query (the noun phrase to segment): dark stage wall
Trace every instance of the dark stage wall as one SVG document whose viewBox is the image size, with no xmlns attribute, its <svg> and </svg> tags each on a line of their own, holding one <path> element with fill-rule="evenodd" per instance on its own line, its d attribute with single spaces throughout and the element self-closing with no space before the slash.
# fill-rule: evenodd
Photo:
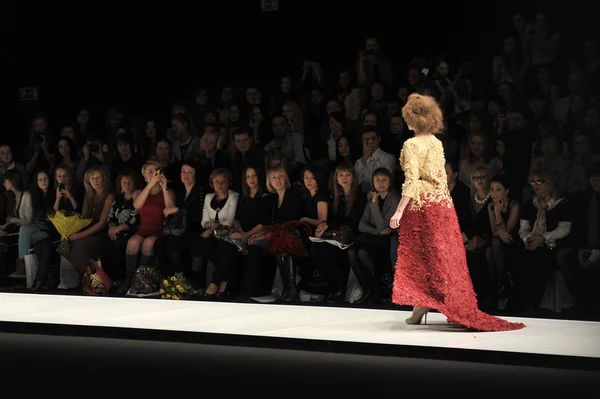
<svg viewBox="0 0 600 399">
<path fill-rule="evenodd" d="M 53 4 L 44 9 L 37 3 L 27 15 L 20 7 L 17 42 L 11 52 L 17 56 L 17 64 L 9 67 L 12 86 L 10 103 L 14 104 L 17 88 L 29 85 L 40 86 L 41 104 L 20 104 L 11 132 L 26 132 L 26 118 L 37 109 L 49 113 L 53 129 L 72 118 L 79 106 L 102 108 L 112 105 L 124 106 L 134 112 L 144 111 L 168 113 L 170 104 L 177 98 L 187 99 L 196 83 L 218 88 L 223 82 L 274 84 L 282 73 L 300 76 L 303 59 L 320 61 L 326 71 L 337 71 L 352 64 L 362 39 L 369 33 L 385 36 L 384 43 L 396 64 L 404 67 L 412 55 L 447 52 L 474 61 L 485 71 L 491 68 L 491 59 L 510 24 L 510 16 L 516 8 L 509 5 L 513 2 L 489 3 L 478 1 L 428 2 L 391 2 L 379 0 L 353 3 L 340 1 L 280 0 L 280 12 L 262 14 L 258 0 L 237 2 L 219 0 L 213 4 L 181 2 L 145 3 L 141 6 L 92 2 L 77 8 Z M 586 24 L 572 22 L 579 15 L 590 16 L 596 4 L 583 7 L 572 6 L 569 12 L 561 12 L 561 24 L 569 36 L 582 37 Z M 527 5 L 534 11 L 536 5 Z"/>
</svg>

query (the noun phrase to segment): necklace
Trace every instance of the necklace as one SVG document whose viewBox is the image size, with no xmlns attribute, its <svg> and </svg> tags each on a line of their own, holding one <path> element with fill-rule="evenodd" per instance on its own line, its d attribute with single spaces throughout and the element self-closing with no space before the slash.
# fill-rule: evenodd
<svg viewBox="0 0 600 399">
<path fill-rule="evenodd" d="M 483 200 L 479 200 L 479 199 L 476 192 L 474 195 L 474 201 L 478 204 L 484 204 L 489 200 L 490 196 L 489 192 Z"/>
</svg>

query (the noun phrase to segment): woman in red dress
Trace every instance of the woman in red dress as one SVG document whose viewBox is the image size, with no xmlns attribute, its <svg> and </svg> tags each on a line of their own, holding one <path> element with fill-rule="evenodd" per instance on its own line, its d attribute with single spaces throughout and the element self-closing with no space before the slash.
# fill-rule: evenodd
<svg viewBox="0 0 600 399">
<path fill-rule="evenodd" d="M 435 309 L 446 316 L 449 322 L 480 331 L 505 331 L 523 328 L 523 324 L 509 322 L 482 312 L 478 309 L 476 297 L 467 267 L 465 250 L 456 214 L 447 185 L 443 145 L 435 135 L 443 129 L 442 111 L 432 97 L 412 94 L 401 112 L 408 127 L 415 132 L 415 136 L 404 143 L 400 158 L 400 163 L 405 175 L 405 182 L 402 188 L 402 198 L 395 213 L 390 222 L 390 228 L 399 228 L 399 245 L 392 299 L 395 304 L 414 306 L 412 316 L 406 320 L 406 324 L 420 324 L 429 309 Z"/>
</svg>

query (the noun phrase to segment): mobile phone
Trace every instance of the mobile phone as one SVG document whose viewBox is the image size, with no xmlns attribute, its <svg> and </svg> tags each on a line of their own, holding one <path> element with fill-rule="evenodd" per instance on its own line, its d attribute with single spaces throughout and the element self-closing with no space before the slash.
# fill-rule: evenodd
<svg viewBox="0 0 600 399">
<path fill-rule="evenodd" d="M 58 187 L 60 191 L 61 190 L 64 190 L 65 188 L 65 187 L 64 183 L 60 183 Z"/>
</svg>

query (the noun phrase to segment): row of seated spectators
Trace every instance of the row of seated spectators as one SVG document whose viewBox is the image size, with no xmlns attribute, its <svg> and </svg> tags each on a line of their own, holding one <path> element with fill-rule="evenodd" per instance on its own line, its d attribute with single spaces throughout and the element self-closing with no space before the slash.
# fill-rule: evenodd
<svg viewBox="0 0 600 399">
<path fill-rule="evenodd" d="M 297 265 L 309 260 L 321 270 L 329 282 L 328 299 L 343 301 L 350 268 L 364 290 L 356 301 L 382 301 L 382 285 L 390 284 L 383 276 L 392 274 L 397 242 L 395 233 L 389 229 L 388 224 L 401 195 L 392 188 L 394 177 L 387 168 L 377 168 L 371 176 L 372 191 L 366 196 L 358 186 L 356 168 L 346 162 L 337 164 L 330 180 L 331 166 L 309 166 L 300 173 L 303 191 L 291 186 L 289 163 L 270 164 L 266 176 L 267 193 L 263 188 L 261 167 L 246 166 L 240 177 L 242 189 L 237 192 L 231 189 L 235 180 L 225 168 L 212 169 L 206 186 L 202 180 L 196 185 L 196 178 L 204 173 L 203 164 L 193 160 L 180 162 L 177 177 L 171 163 L 171 176 L 159 161 L 148 161 L 140 170 L 147 186 L 142 190 L 136 190 L 139 175 L 133 169 L 117 174 L 118 195 L 112 194 L 109 173 L 100 165 L 92 166 L 86 172 L 83 189 L 75 189 L 73 172 L 68 164 L 55 167 L 53 179 L 49 172 L 39 171 L 34 174 L 35 186 L 25 192 L 22 173 L 15 168 L 4 173 L 4 185 L 8 193 L 8 210 L 15 208 L 17 213 L 8 212 L 8 222 L 22 227 L 2 239 L 17 241 L 20 259 L 34 245 L 42 265 L 51 264 L 48 259 L 53 233 L 45 215 L 56 210 L 79 211 L 95 220 L 89 228 L 73 236 L 69 261 L 81 271 L 91 257 L 101 259 L 115 279 L 124 278 L 119 291 L 126 292 L 137 266 L 156 262 L 166 276 L 181 271 L 202 285 L 202 273 L 198 274 L 203 259 L 211 262 L 216 270 L 203 293 L 208 296 L 223 296 L 233 291 L 243 300 L 256 294 L 256 282 L 263 276 L 263 290 L 272 282 L 275 263 L 279 264 L 279 273 L 286 284 L 285 299 L 298 299 L 295 285 Z M 555 266 L 560 268 L 574 294 L 586 304 L 591 291 L 581 270 L 593 271 L 599 254 L 588 249 L 587 241 L 594 240 L 594 229 L 589 229 L 588 218 L 597 218 L 598 166 L 588 169 L 590 190 L 570 201 L 560 195 L 554 174 L 544 171 L 533 172 L 530 182 L 535 195 L 522 205 L 510 198 L 511 183 L 504 175 L 492 179 L 487 167 L 476 167 L 471 176 L 471 190 L 457 179 L 456 165 L 448 163 L 447 173 L 469 259 L 469 265 L 476 289 L 487 307 L 492 302 L 503 309 L 509 297 L 514 298 L 515 306 L 538 305 Z M 306 234 L 320 239 L 326 231 L 348 226 L 356 239 L 349 249 L 323 242 L 300 240 L 293 249 L 266 248 L 265 227 L 299 220 L 311 228 Z M 189 222 L 185 236 L 164 236 L 163 229 L 164 216 L 184 210 Z M 233 244 L 214 237 L 220 226 L 226 226 L 230 237 L 248 244 L 246 256 L 226 247 Z M 50 270 L 41 267 L 34 289 L 49 285 Z M 585 218 L 573 221 L 572 205 L 589 210 Z M 194 251 L 188 254 L 181 250 L 192 247 Z M 571 234 L 574 221 L 576 234 Z"/>
<path fill-rule="evenodd" d="M 166 131 L 157 118 L 145 118 L 141 124 L 126 123 L 123 113 L 113 110 L 108 113 L 106 134 L 97 134 L 90 127 L 88 110 L 81 110 L 74 126 L 64 125 L 57 140 L 50 132 L 45 117 L 33 117 L 31 139 L 22 164 L 16 163 L 8 146 L 0 147 L 0 172 L 18 170 L 23 178 L 23 189 L 35 186 L 38 170 L 57 181 L 56 204 L 51 210 L 70 208 L 88 214 L 107 210 L 99 206 L 86 206 L 86 184 L 92 186 L 87 172 L 98 169 L 118 191 L 123 187 L 117 180 L 121 171 L 132 170 L 134 174 L 125 179 L 134 194 L 150 180 L 142 171 L 147 160 L 155 160 L 164 178 L 152 186 L 153 194 L 165 181 L 169 189 L 162 212 L 172 212 L 186 196 L 181 174 L 185 162 L 192 162 L 196 181 L 200 182 L 204 193 L 214 193 L 211 175 L 214 170 L 227 169 L 231 175 L 228 184 L 230 190 L 243 194 L 245 185 L 245 170 L 251 166 L 263 183 L 269 169 L 281 166 L 285 169 L 293 189 L 304 191 L 304 170 L 307 164 L 323 177 L 322 187 L 332 194 L 331 207 L 335 203 L 336 169 L 340 164 L 350 164 L 362 199 L 372 200 L 374 186 L 373 173 L 383 168 L 390 172 L 393 187 L 399 190 L 403 183 L 397 160 L 403 142 L 412 135 L 398 112 L 410 91 L 433 95 L 443 106 L 447 129 L 438 136 L 443 142 L 449 166 L 469 192 L 469 212 L 457 209 L 469 257 L 469 266 L 483 306 L 506 307 L 508 292 L 517 292 L 517 273 L 506 276 L 497 247 L 505 229 L 514 241 L 513 221 L 497 228 L 495 219 L 485 224 L 485 214 L 492 199 L 480 185 L 482 175 L 503 177 L 511 198 L 524 206 L 536 198 L 531 175 L 541 169 L 549 169 L 556 184 L 556 193 L 564 193 L 565 203 L 576 204 L 579 197 L 594 198 L 588 171 L 597 159 L 598 134 L 597 103 L 587 92 L 585 75 L 580 67 L 569 71 L 568 95 L 549 99 L 547 94 L 556 92 L 554 83 L 548 79 L 548 65 L 537 65 L 532 84 L 521 87 L 505 77 L 497 81 L 497 92 L 486 98 L 479 98 L 474 75 L 453 66 L 445 59 L 438 60 L 433 77 L 427 76 L 415 59 L 408 69 L 407 82 L 395 92 L 375 74 L 367 79 L 360 67 L 373 61 L 372 56 L 361 56 L 357 66 L 358 82 L 352 83 L 352 72 L 344 71 L 332 81 L 334 88 L 327 90 L 322 68 L 316 63 L 305 63 L 302 77 L 296 86 L 293 77 L 284 77 L 272 100 L 255 87 L 247 88 L 245 98 L 239 98 L 230 86 L 223 87 L 218 100 L 211 102 L 207 89 L 197 89 L 191 105 L 174 104 Z M 155 236 L 146 234 L 144 219 L 158 232 L 158 222 L 134 206 L 143 227 L 142 234 L 125 245 L 125 262 L 131 265 L 151 263 L 162 256 L 197 273 L 210 254 L 186 254 L 191 259 L 171 260 L 175 255 L 160 255 L 175 252 Z M 110 240 L 125 233 L 106 224 L 103 213 L 98 213 L 98 221 L 82 234 L 72 237 L 73 249 L 70 258 L 77 264 L 77 241 L 107 230 Z M 27 196 L 8 190 L 8 213 L 13 219 L 27 203 Z M 313 240 L 307 245 L 308 253 L 294 257 L 302 272 L 313 267 L 320 272 L 321 264 L 310 262 Z M 363 253 L 355 243 L 348 251 L 348 263 L 368 264 Z M 34 238 L 29 245 L 25 239 L 18 258 L 39 241 Z M 592 241 L 580 245 L 586 253 L 596 253 Z M 522 292 L 529 292 L 532 286 L 523 277 L 520 284 Z M 6 226 L 7 236 L 19 230 L 16 222 Z M 583 269 L 579 256 L 571 265 L 581 273 Z M 324 275 L 331 280 L 336 280 L 333 270 L 322 270 Z M 389 286 L 392 260 L 389 271 L 381 279 Z M 506 214 L 507 201 L 495 207 Z M 577 286 L 563 273 L 571 291 Z M 338 283 L 332 283 L 329 291 L 336 294 Z M 383 65 L 383 55 L 375 55 L 378 65 Z M 280 268 L 281 277 L 293 275 Z M 208 294 L 217 289 L 209 284 Z M 142 190 L 138 206 L 147 191 Z M 475 172 L 484 166 L 488 172 Z M 269 256 L 261 263 L 268 265 Z M 395 254 L 393 241 L 390 251 Z M 316 235 L 318 226 L 310 233 Z"/>
</svg>

